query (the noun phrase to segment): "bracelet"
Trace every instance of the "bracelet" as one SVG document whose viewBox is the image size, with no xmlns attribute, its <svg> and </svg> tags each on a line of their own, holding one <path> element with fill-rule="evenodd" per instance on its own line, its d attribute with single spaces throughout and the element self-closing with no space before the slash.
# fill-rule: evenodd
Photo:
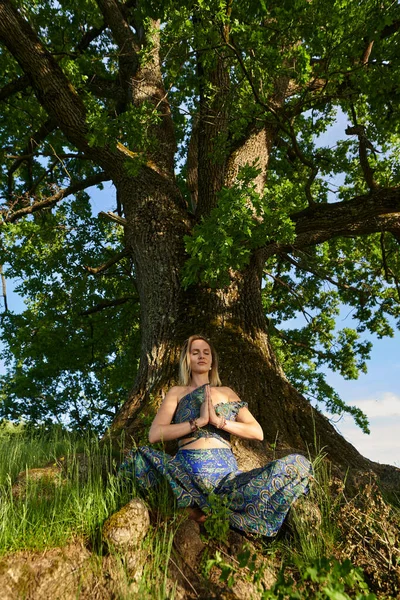
<svg viewBox="0 0 400 600">
<path fill-rule="evenodd" d="M 220 424 L 216 427 L 219 429 L 223 429 L 226 425 L 226 420 L 224 416 L 221 416 L 221 420 Z"/>
<path fill-rule="evenodd" d="M 198 430 L 199 428 L 197 424 L 196 419 L 191 419 L 189 420 L 190 428 L 192 433 Z"/>
</svg>

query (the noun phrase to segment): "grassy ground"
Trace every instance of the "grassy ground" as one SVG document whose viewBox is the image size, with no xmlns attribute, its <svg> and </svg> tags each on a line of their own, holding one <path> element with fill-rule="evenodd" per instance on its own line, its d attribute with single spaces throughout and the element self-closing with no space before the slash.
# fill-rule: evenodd
<svg viewBox="0 0 400 600">
<path fill-rule="evenodd" d="M 320 457 L 315 464 L 316 479 L 307 502 L 292 512 L 291 523 L 277 540 L 269 541 L 253 539 L 244 545 L 239 555 L 233 556 L 220 530 L 204 532 L 206 548 L 197 575 L 205 581 L 217 578 L 220 585 L 233 588 L 238 579 L 249 581 L 260 598 L 285 599 L 297 598 L 368 599 L 397 597 L 389 591 L 395 588 L 396 572 L 400 567 L 400 555 L 398 551 L 399 512 L 391 507 L 385 516 L 371 489 L 364 488 L 358 503 L 347 500 L 340 482 L 334 482 L 325 461 Z M 56 430 L 50 434 L 43 432 L 8 431 L 0 428 L 0 556 L 27 549 L 42 550 L 65 545 L 73 539 L 81 539 L 97 556 L 102 554 L 101 533 L 103 522 L 135 495 L 133 483 L 121 480 L 116 474 L 116 466 L 120 459 L 112 455 L 111 448 L 90 437 L 84 439 Z M 146 563 L 137 598 L 173 598 L 174 593 L 168 578 L 169 565 L 174 562 L 173 537 L 184 516 L 174 506 L 169 494 L 164 490 L 148 500 L 151 509 L 152 525 L 146 541 L 149 558 Z M 46 465 L 51 476 L 25 479 L 24 474 L 28 469 L 42 468 Z M 277 577 L 276 583 L 267 588 L 263 576 L 266 568 L 273 569 Z M 351 546 L 352 526 L 363 539 L 354 538 L 355 551 Z M 380 576 L 357 567 L 353 563 L 363 566 L 369 564 Z M 357 525 L 357 518 L 368 522 L 368 530 Z M 391 520 L 391 529 L 380 519 L 384 517 Z"/>
<path fill-rule="evenodd" d="M 2 499 L 0 507 L 0 555 L 22 549 L 39 549 L 62 545 L 73 536 L 83 537 L 89 544 L 94 541 L 104 520 L 123 503 L 127 501 L 132 491 L 120 485 L 116 477 L 109 477 L 105 483 L 102 465 L 112 462 L 108 448 L 99 446 L 95 439 L 78 440 L 64 432 L 50 436 L 44 434 L 0 436 L 0 495 Z M 18 474 L 33 468 L 42 467 L 48 465 L 50 474 L 49 478 L 25 481 L 22 474 L 22 489 L 17 499 L 12 492 L 12 486 Z M 85 465 L 83 474 L 80 470 L 78 461 L 81 454 L 91 458 Z M 56 472 L 59 464 L 63 470 L 58 477 L 52 475 L 51 468 Z"/>
</svg>

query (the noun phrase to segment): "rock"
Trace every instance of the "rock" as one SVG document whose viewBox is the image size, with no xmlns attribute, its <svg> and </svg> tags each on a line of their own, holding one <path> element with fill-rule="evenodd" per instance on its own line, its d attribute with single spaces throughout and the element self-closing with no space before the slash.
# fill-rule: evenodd
<svg viewBox="0 0 400 600">
<path fill-rule="evenodd" d="M 29 483 L 39 483 L 42 487 L 43 495 L 46 495 L 45 487 L 48 493 L 50 487 L 62 485 L 64 482 L 62 478 L 62 470 L 60 466 L 56 465 L 46 466 L 47 467 L 29 469 L 29 470 L 20 472 L 17 477 L 12 487 L 12 494 L 15 499 L 25 495 Z"/>
<path fill-rule="evenodd" d="M 194 569 L 199 565 L 200 556 L 205 547 L 200 535 L 200 525 L 196 521 L 188 519 L 179 526 L 175 534 L 174 541 L 174 545 L 187 564 Z"/>
<path fill-rule="evenodd" d="M 148 555 L 144 550 L 138 549 L 125 552 L 122 556 L 114 552 L 102 558 L 102 574 L 105 579 L 107 588 L 113 600 L 118 599 L 138 598 L 145 563 Z"/>
<path fill-rule="evenodd" d="M 79 543 L 74 543 L 64 548 L 56 548 L 43 552 L 19 552 L 0 559 L 0 587 L 2 600 L 42 600 L 46 599 L 59 600 L 74 600 L 78 597 L 96 599 L 98 595 L 88 595 L 94 584 L 93 573 L 90 567 L 90 552 Z"/>
<path fill-rule="evenodd" d="M 142 543 L 149 529 L 150 523 L 150 519 L 148 510 L 144 502 L 140 498 L 135 498 L 108 519 L 103 527 L 103 540 L 110 551 L 112 555 L 109 560 L 110 564 L 114 563 L 114 565 L 121 561 L 129 576 L 129 597 L 135 597 L 138 592 L 140 581 L 142 577 L 144 567 L 148 554 L 148 548 L 144 547 Z M 113 577 L 117 582 L 118 578 Z"/>
<path fill-rule="evenodd" d="M 240 531 L 230 530 L 227 541 L 227 545 L 229 549 L 230 554 L 236 556 L 243 551 L 245 545 L 249 543 L 245 535 L 239 532 Z"/>
<path fill-rule="evenodd" d="M 261 597 L 262 593 L 261 589 L 268 589 L 276 582 L 276 575 L 272 564 L 269 557 L 264 557 L 262 552 L 257 544 L 252 542 L 239 532 L 231 531 L 228 538 L 229 555 L 233 558 L 233 563 L 239 569 L 232 588 L 232 592 L 241 600 L 255 600 Z M 238 555 L 249 551 L 249 561 L 246 568 L 242 569 L 238 567 L 237 561 Z M 259 581 L 258 586 L 256 581 Z"/>
<path fill-rule="evenodd" d="M 200 578 L 195 573 L 190 573 L 184 560 L 179 556 L 175 556 L 172 560 L 170 559 L 168 567 L 168 576 L 165 590 L 166 594 L 165 598 L 174 598 L 174 600 L 197 600 L 202 599 L 212 600 L 216 596 L 210 592 L 210 590 L 200 582 Z"/>
<path fill-rule="evenodd" d="M 148 510 L 144 502 L 138 498 L 134 498 L 126 505 L 108 519 L 103 526 L 103 540 L 108 547 L 115 550 L 123 552 L 127 552 L 138 548 L 148 531 L 150 524 L 150 519 Z"/>
</svg>

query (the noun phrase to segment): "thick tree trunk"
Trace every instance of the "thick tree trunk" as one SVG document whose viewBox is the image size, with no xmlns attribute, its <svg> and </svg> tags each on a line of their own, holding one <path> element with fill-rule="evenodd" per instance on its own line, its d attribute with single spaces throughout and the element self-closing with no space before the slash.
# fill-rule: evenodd
<svg viewBox="0 0 400 600">
<path fill-rule="evenodd" d="M 135 203 L 143 203 L 143 213 L 131 217 L 127 204 L 125 208 L 130 227 L 126 242 L 134 254 L 142 309 L 141 325 L 142 337 L 142 352 L 139 373 L 130 397 L 114 420 L 110 433 L 117 438 L 123 431 L 126 439 L 146 444 L 148 426 L 167 389 L 177 383 L 179 353 L 183 341 L 193 333 L 204 333 L 214 341 L 220 357 L 220 371 L 223 384 L 231 387 L 249 404 L 249 408 L 262 426 L 265 438 L 263 443 L 250 443 L 235 439 L 234 447 L 242 468 L 251 468 L 291 451 L 300 451 L 312 457 L 322 450 L 342 474 L 373 471 L 391 486 L 400 484 L 400 469 L 378 465 L 361 456 L 356 449 L 339 434 L 324 416 L 314 409 L 310 404 L 287 380 L 270 345 L 261 298 L 261 285 L 263 253 L 256 254 L 245 272 L 235 276 L 229 288 L 218 291 L 196 285 L 184 292 L 179 285 L 179 270 L 184 261 L 182 233 L 189 225 L 178 208 L 179 198 L 169 200 L 170 214 L 160 216 L 160 207 L 153 213 L 152 208 L 163 193 L 163 207 L 167 201 L 164 192 L 153 190 L 151 198 L 144 193 L 140 199 L 135 188 Z M 153 238 L 153 244 L 147 245 L 149 230 Z"/>
</svg>

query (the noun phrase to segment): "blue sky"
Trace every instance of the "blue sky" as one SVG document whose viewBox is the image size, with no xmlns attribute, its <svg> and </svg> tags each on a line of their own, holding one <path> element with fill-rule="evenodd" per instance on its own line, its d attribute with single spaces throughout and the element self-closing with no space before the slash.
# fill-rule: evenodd
<svg viewBox="0 0 400 600">
<path fill-rule="evenodd" d="M 360 375 L 359 379 L 354 381 L 346 381 L 339 375 L 331 373 L 327 377 L 328 381 L 338 392 L 344 401 L 350 405 L 356 405 L 369 417 L 371 435 L 363 434 L 361 430 L 355 425 L 353 419 L 346 416 L 334 425 L 345 438 L 349 441 L 365 456 L 375 461 L 400 467 L 400 395 L 399 384 L 400 362 L 400 333 L 396 331 L 395 337 L 378 340 L 370 339 L 374 344 L 369 363 L 367 374 Z"/>
</svg>

